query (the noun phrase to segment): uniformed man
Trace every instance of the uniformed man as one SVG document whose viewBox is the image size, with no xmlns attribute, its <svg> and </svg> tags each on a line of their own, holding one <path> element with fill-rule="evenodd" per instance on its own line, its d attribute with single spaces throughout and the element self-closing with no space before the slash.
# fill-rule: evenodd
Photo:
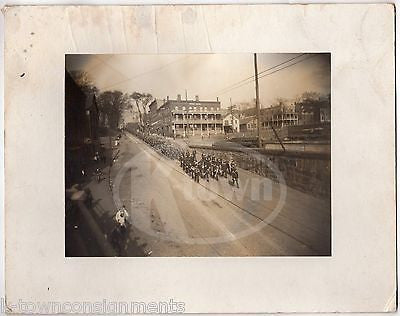
<svg viewBox="0 0 400 316">
<path fill-rule="evenodd" d="M 199 183 L 200 173 L 199 165 L 197 162 L 195 165 L 194 176 L 194 178 L 195 182 Z"/>
<path fill-rule="evenodd" d="M 235 185 L 235 182 L 238 189 L 239 188 L 238 177 L 238 172 L 235 164 L 233 163 L 231 168 L 232 168 L 231 174 L 232 178 L 232 185 Z"/>
</svg>

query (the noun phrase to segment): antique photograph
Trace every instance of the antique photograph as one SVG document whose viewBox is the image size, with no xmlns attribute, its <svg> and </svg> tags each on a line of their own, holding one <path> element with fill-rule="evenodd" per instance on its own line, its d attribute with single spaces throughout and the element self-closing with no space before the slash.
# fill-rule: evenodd
<svg viewBox="0 0 400 316">
<path fill-rule="evenodd" d="M 4 267 L 5 291 L 4 310 L 16 314 L 148 314 L 160 313 L 211 314 L 263 314 L 374 313 L 398 310 L 397 254 L 396 161 L 397 155 L 396 120 L 395 39 L 396 13 L 394 4 L 320 3 L 316 4 L 244 3 L 189 3 L 182 4 L 66 5 L 12 5 L 2 9 L 5 21 L 4 76 Z"/>
<path fill-rule="evenodd" d="M 331 256 L 331 54 L 327 52 L 313 53 L 293 53 L 187 54 L 97 54 L 65 54 L 65 257 L 103 257 L 107 256 L 144 257 L 206 257 L 287 256 Z"/>
</svg>

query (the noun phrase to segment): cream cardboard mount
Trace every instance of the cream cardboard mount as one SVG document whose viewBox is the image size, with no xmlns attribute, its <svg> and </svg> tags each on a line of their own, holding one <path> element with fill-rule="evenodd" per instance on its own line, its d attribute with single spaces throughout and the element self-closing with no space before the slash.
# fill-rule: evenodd
<svg viewBox="0 0 400 316">
<path fill-rule="evenodd" d="M 5 223 L 6 255 L 6 302 L 9 313 L 21 312 L 21 303 L 54 302 L 69 304 L 83 302 L 156 302 L 173 300 L 183 302 L 185 313 L 287 312 L 386 312 L 396 310 L 395 138 L 394 31 L 394 6 L 386 4 L 326 4 L 322 5 L 198 5 L 136 6 L 17 6 L 2 8 L 5 19 Z M 160 258 L 64 258 L 64 54 L 79 53 L 136 54 L 193 53 L 229 53 L 233 52 L 330 52 L 332 57 L 332 257 Z"/>
</svg>

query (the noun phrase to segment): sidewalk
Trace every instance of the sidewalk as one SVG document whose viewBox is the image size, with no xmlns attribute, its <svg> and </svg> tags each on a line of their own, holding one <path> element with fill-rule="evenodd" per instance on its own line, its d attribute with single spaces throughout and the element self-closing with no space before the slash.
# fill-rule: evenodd
<svg viewBox="0 0 400 316">
<path fill-rule="evenodd" d="M 99 184 L 95 178 L 88 184 L 84 187 L 90 189 L 93 197 L 93 202 L 91 211 L 95 219 L 104 235 L 106 240 L 109 242 L 111 241 L 111 233 L 115 226 L 115 222 L 113 218 L 117 210 L 117 207 L 114 203 L 112 192 L 109 187 L 109 181 L 108 177 L 109 167 L 103 169 L 104 178 Z M 143 245 L 138 245 L 133 226 L 128 231 L 128 237 L 126 241 L 125 248 L 119 253 L 116 254 L 119 256 L 146 256 L 148 252 L 144 249 Z M 113 170 L 111 170 L 111 178 L 113 174 Z"/>
<path fill-rule="evenodd" d="M 99 183 L 96 176 L 92 172 L 87 174 L 80 184 L 80 190 L 89 189 L 93 198 L 91 208 L 82 202 L 72 203 L 73 204 L 66 220 L 66 256 L 95 256 L 99 257 L 106 256 L 146 256 L 147 254 L 143 247 L 137 244 L 133 228 L 129 229 L 124 248 L 120 252 L 111 245 L 111 233 L 116 225 L 113 218 L 117 210 L 113 200 L 112 193 L 109 186 L 109 162 L 111 159 L 112 153 L 107 142 L 103 141 L 107 154 L 107 162 L 102 162 L 94 163 L 89 170 L 94 170 L 99 167 L 102 171 L 102 179 Z M 111 166 L 111 179 L 114 170 Z"/>
</svg>

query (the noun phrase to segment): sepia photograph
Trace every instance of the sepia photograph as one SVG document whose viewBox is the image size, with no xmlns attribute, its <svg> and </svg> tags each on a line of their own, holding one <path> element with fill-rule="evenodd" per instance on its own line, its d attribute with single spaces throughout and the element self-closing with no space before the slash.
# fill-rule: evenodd
<svg viewBox="0 0 400 316">
<path fill-rule="evenodd" d="M 65 54 L 65 154 L 65 257 L 220 257 L 275 256 L 331 256 L 331 53 L 300 53 L 183 54 Z"/>
<path fill-rule="evenodd" d="M 4 309 L 13 314 L 122 314 L 131 313 L 244 314 L 376 313 L 397 311 L 396 154 L 395 6 L 391 4 L 278 4 L 189 4 L 11 6 L 5 7 L 4 92 Z"/>
</svg>

